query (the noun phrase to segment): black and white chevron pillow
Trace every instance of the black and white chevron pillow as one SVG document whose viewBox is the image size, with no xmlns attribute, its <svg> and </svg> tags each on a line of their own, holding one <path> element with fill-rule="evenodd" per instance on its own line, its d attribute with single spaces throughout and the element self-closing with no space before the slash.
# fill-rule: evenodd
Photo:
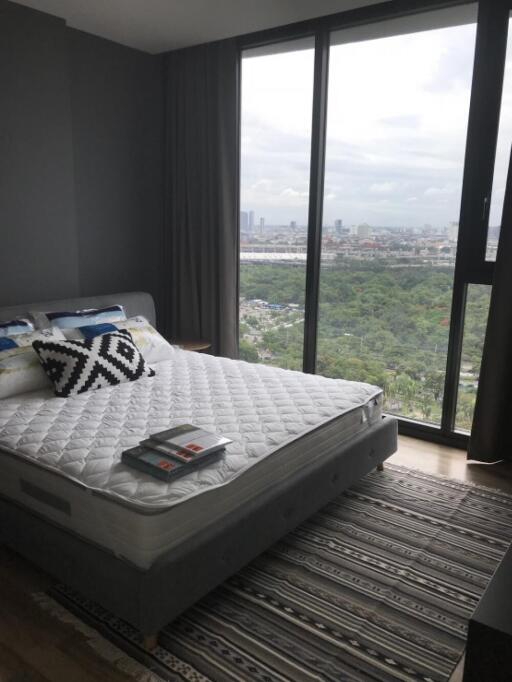
<svg viewBox="0 0 512 682">
<path fill-rule="evenodd" d="M 130 333 L 124 329 L 87 340 L 47 341 L 36 340 L 32 344 L 46 373 L 54 385 L 56 396 L 66 397 L 92 390 L 136 380 L 142 377 L 153 377 L 155 373 L 146 363 L 135 344 Z"/>
</svg>

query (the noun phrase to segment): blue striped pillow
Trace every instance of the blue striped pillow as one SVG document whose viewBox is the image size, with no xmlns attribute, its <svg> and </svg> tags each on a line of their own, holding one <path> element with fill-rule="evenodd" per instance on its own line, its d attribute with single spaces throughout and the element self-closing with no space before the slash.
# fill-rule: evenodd
<svg viewBox="0 0 512 682">
<path fill-rule="evenodd" d="M 18 348 L 18 345 L 14 339 L 7 337 L 0 337 L 0 352 L 14 348 Z"/>
<path fill-rule="evenodd" d="M 78 328 L 79 333 L 80 332 L 84 339 L 89 340 L 97 336 L 118 331 L 117 327 L 113 324 L 109 323 L 101 323 L 99 324 L 89 325 L 85 325 Z"/>
<path fill-rule="evenodd" d="M 98 309 L 88 309 L 76 311 L 36 312 L 30 312 L 38 328 L 55 327 L 62 329 L 72 329 L 80 327 L 126 320 L 124 309 L 121 305 L 114 305 Z"/>
<path fill-rule="evenodd" d="M 33 324 L 29 321 L 22 318 L 4 322 L 0 322 L 0 337 L 12 336 L 17 334 L 30 332 L 34 330 Z"/>
</svg>

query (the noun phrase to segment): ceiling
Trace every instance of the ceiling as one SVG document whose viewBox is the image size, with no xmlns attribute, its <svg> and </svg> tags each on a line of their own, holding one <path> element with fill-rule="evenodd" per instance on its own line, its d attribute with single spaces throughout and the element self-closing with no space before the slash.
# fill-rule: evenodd
<svg viewBox="0 0 512 682">
<path fill-rule="evenodd" d="M 382 0 L 85 0 L 14 0 L 18 3 L 65 19 L 69 26 L 106 38 L 125 45 L 152 53 L 156 53 L 238 35 L 376 3 Z"/>
</svg>

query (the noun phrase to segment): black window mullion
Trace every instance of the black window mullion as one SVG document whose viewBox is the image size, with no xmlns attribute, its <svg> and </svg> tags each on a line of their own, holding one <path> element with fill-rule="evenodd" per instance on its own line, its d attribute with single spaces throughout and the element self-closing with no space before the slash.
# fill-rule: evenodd
<svg viewBox="0 0 512 682">
<path fill-rule="evenodd" d="M 310 173 L 306 279 L 303 366 L 304 372 L 314 373 L 316 366 L 316 352 L 321 255 L 322 222 L 326 135 L 329 46 L 329 31 L 321 30 L 315 35 L 315 55 L 313 97 Z"/>
<path fill-rule="evenodd" d="M 441 428 L 445 432 L 453 432 L 455 425 L 464 326 L 467 286 L 470 282 L 491 284 L 494 264 L 486 261 L 488 211 L 493 177 L 507 42 L 509 10 L 509 0 L 493 0 L 493 2 L 480 1 L 479 8 L 474 68 L 468 127 L 461 205 L 460 222 L 454 279 L 449 340 Z"/>
<path fill-rule="evenodd" d="M 457 257 L 458 265 L 463 269 L 480 266 L 485 262 L 488 216 L 494 169 L 499 122 L 507 43 L 508 23 L 510 10 L 508 1 L 493 0 L 493 2 L 480 2 L 479 7 L 474 69 L 469 117 L 463 184 Z"/>
<path fill-rule="evenodd" d="M 462 278 L 455 277 L 453 288 L 451 319 L 449 337 L 447 361 L 441 423 L 441 431 L 450 432 L 454 430 L 456 414 L 458 389 L 461 361 L 467 291 L 467 285 Z"/>
</svg>

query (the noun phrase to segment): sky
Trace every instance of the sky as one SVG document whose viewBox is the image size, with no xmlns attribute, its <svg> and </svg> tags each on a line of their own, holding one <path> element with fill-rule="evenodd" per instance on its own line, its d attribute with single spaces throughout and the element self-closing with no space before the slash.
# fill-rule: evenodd
<svg viewBox="0 0 512 682">
<path fill-rule="evenodd" d="M 507 50 L 500 118 L 500 124 L 497 145 L 495 166 L 490 211 L 489 225 L 500 225 L 502 213 L 504 196 L 512 142 L 512 38 L 512 20 L 509 20 L 509 38 Z"/>
<path fill-rule="evenodd" d="M 340 217 L 347 226 L 365 222 L 377 226 L 444 226 L 459 218 L 464 153 L 465 149 L 476 27 L 473 24 L 332 46 L 330 56 L 327 143 L 324 209 L 324 224 L 331 224 Z M 241 200 L 242 210 L 255 210 L 256 220 L 263 216 L 267 224 L 307 223 L 313 68 L 313 47 L 303 50 L 272 55 L 244 58 L 242 70 L 242 145 Z M 512 138 L 512 91 L 505 98 L 501 147 L 507 151 L 502 157 L 507 159 Z M 499 219 L 500 207 L 497 199 L 493 204 L 493 220 Z M 498 152 L 497 176 L 507 174 L 500 167 L 503 163 Z M 505 179 L 495 179 L 496 199 Z M 512 69 L 509 56 L 507 70 L 512 90 Z"/>
</svg>

